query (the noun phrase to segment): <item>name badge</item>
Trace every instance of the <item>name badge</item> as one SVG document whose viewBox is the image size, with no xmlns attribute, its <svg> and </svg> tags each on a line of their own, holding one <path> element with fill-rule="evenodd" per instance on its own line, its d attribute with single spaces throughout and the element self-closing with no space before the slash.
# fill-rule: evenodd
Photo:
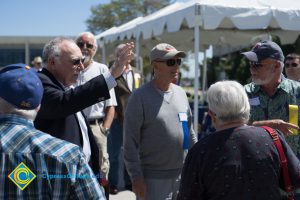
<svg viewBox="0 0 300 200">
<path fill-rule="evenodd" d="M 179 118 L 180 122 L 187 121 L 188 121 L 187 114 L 188 113 L 179 113 Z"/>
<path fill-rule="evenodd" d="M 249 99 L 249 104 L 252 106 L 256 106 L 260 105 L 260 102 L 259 97 L 256 97 Z"/>
</svg>

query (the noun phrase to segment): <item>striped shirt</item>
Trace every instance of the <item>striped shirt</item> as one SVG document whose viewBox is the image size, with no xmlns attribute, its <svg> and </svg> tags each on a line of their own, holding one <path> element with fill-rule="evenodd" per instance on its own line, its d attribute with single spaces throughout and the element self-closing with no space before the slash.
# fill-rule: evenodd
<svg viewBox="0 0 300 200">
<path fill-rule="evenodd" d="M 79 146 L 70 143 L 53 137 L 35 129 L 32 121 L 27 120 L 16 115 L 0 115 L 0 199 L 97 199 L 104 200 L 106 199 L 97 180 L 97 175 L 94 175 L 91 169 L 85 160 L 82 152 Z M 30 176 L 24 172 L 19 174 L 14 171 L 22 161 L 36 176 L 22 191 L 10 178 L 13 171 L 16 176 L 14 180 L 29 181 Z M 14 181 L 20 184 L 20 181 Z"/>
</svg>

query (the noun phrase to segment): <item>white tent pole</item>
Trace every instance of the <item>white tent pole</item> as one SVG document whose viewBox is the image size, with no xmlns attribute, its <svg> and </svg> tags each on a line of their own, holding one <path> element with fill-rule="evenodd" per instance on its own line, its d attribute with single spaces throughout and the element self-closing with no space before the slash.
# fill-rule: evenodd
<svg viewBox="0 0 300 200">
<path fill-rule="evenodd" d="M 205 98 L 205 94 L 204 96 L 205 92 L 207 79 L 207 49 L 204 50 L 203 66 L 203 77 L 202 82 L 203 80 L 202 85 L 202 105 L 204 105 Z"/>
<path fill-rule="evenodd" d="M 195 69 L 194 88 L 194 130 L 197 135 L 198 133 L 198 99 L 199 81 L 199 73 L 200 75 L 199 68 L 199 62 L 198 58 L 199 54 L 200 32 L 200 5 L 196 4 L 195 7 L 195 20 L 194 35 L 195 41 L 194 46 L 195 52 Z"/>
</svg>

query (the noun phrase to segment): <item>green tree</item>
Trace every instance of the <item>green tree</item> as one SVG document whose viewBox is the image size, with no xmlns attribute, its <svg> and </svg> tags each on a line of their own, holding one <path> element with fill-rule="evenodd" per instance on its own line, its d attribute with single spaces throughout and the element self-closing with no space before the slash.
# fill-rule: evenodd
<svg viewBox="0 0 300 200">
<path fill-rule="evenodd" d="M 87 21 L 88 30 L 95 34 L 97 34 L 101 32 L 114 26 L 119 26 L 137 17 L 141 16 L 145 16 L 154 12 L 170 4 L 172 0 L 113 0 L 108 4 L 100 4 L 91 8 L 91 15 Z"/>
<path fill-rule="evenodd" d="M 208 60 L 208 86 L 217 81 L 219 81 L 217 77 L 219 72 L 220 72 L 220 68 L 224 69 L 226 73 L 228 79 L 235 80 L 239 81 L 243 85 L 248 83 L 251 82 L 251 77 L 249 63 L 240 52 L 249 51 L 253 47 L 248 47 L 250 48 L 243 49 L 237 52 L 233 52 L 233 53 L 226 55 L 225 54 L 222 58 L 218 57 L 214 57 L 210 60 Z M 275 36 L 272 36 L 272 40 L 281 46 L 283 52 L 285 56 L 289 54 L 290 53 L 300 53 L 300 36 L 298 36 L 297 40 L 292 44 L 288 44 L 282 45 L 279 37 Z"/>
</svg>

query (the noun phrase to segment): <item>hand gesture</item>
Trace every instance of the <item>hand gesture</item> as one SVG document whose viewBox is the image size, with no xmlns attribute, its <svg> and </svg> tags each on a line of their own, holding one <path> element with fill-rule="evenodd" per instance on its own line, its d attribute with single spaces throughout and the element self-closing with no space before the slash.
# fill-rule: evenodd
<svg viewBox="0 0 300 200">
<path fill-rule="evenodd" d="M 253 125 L 258 126 L 260 126 L 265 125 L 270 127 L 276 129 L 280 130 L 285 136 L 288 136 L 292 134 L 292 131 L 289 129 L 294 129 L 299 130 L 299 127 L 295 125 L 284 121 L 280 119 L 275 119 L 271 120 L 259 121 L 253 122 Z"/>
<path fill-rule="evenodd" d="M 116 60 L 110 70 L 113 77 L 116 78 L 122 75 L 123 72 L 127 64 L 133 59 L 134 55 L 133 51 L 134 45 L 133 41 L 128 43 L 127 42 L 118 53 Z"/>
</svg>

